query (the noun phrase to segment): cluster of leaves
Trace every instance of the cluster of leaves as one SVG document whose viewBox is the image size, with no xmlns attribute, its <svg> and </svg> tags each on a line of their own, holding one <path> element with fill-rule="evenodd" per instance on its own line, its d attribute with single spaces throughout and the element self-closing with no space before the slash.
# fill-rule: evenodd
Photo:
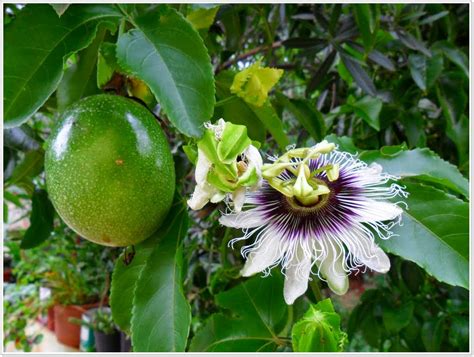
<svg viewBox="0 0 474 357">
<path fill-rule="evenodd" d="M 453 288 L 444 284 L 439 286 L 417 266 L 410 262 L 396 259 L 385 283 L 378 289 L 367 290 L 362 296 L 360 303 L 354 308 L 348 320 L 347 329 L 350 338 L 353 339 L 355 334 L 362 334 L 364 338 L 375 351 L 406 352 L 410 351 L 425 352 L 448 351 L 466 351 L 469 347 L 469 316 L 468 292 L 460 288 Z"/>
<path fill-rule="evenodd" d="M 210 205 L 189 217 L 180 194 L 193 192 L 192 167 L 181 149 L 202 136 L 203 123 L 221 118 L 247 127 L 249 138 L 260 143 L 264 153 L 281 153 L 289 143 L 307 147 L 325 138 L 338 144 L 342 150 L 359 153 L 362 161 L 380 163 L 388 173 L 401 177 L 410 194 L 406 201 L 410 209 L 403 214 L 403 226 L 394 228 L 398 237 L 378 243 L 387 251 L 421 266 L 430 285 L 416 292 L 386 287 L 367 293 L 352 315 L 366 318 L 365 326 L 378 326 L 378 338 L 362 333 L 366 343 L 378 350 L 465 350 L 465 296 L 450 297 L 444 285 L 431 279 L 468 289 L 468 168 L 468 5 L 349 4 L 205 5 L 29 5 L 25 6 L 5 5 L 5 37 L 4 164 L 4 222 L 10 222 L 8 211 L 12 205 L 27 212 L 32 223 L 21 241 L 22 248 L 34 248 L 31 255 L 52 255 L 44 245 L 54 228 L 55 213 L 45 191 L 42 142 L 64 108 L 83 97 L 100 92 L 111 92 L 136 98 L 159 118 L 173 146 L 179 190 L 165 225 L 143 243 L 124 250 L 115 265 L 111 290 L 112 313 L 117 326 L 131 334 L 134 351 L 273 351 L 342 350 L 345 339 L 330 303 L 307 306 L 316 302 L 310 291 L 292 306 L 285 306 L 282 296 L 282 277 L 276 271 L 266 278 L 241 279 L 238 272 L 242 262 L 238 254 L 239 243 L 231 251 L 226 244 L 240 233 L 219 226 L 215 219 L 222 206 Z M 268 98 L 232 86 L 237 73 L 258 60 L 264 65 L 285 70 L 276 89 Z M 427 305 L 428 295 L 442 300 L 438 310 L 430 309 L 427 316 L 415 313 Z M 422 347 L 416 333 L 406 331 L 422 325 Z M 356 335 L 353 322 L 348 327 L 349 340 Z M 312 289 L 320 300 L 319 286 L 312 283 Z M 322 335 L 329 343 L 322 346 L 316 343 Z M 77 247 L 67 246 L 66 251 L 81 251 Z M 64 264 L 64 254 L 54 264 Z M 440 333 L 450 328 L 449 338 Z M 406 316 L 401 323 L 394 315 Z"/>
</svg>

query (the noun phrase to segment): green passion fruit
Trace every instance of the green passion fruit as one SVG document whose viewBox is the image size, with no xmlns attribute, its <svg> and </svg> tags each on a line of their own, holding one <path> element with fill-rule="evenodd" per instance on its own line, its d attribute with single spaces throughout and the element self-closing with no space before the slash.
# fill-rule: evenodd
<svg viewBox="0 0 474 357">
<path fill-rule="evenodd" d="M 95 95 L 81 100 L 69 108 L 62 114 L 57 126 L 53 130 L 47 142 L 45 161 L 45 168 L 47 187 L 51 201 L 62 219 L 75 231 L 84 238 L 96 243 L 109 246 L 126 246 L 138 243 L 151 235 L 162 223 L 172 204 L 175 186 L 175 172 L 173 160 L 167 140 L 161 128 L 153 115 L 141 105 L 130 99 L 114 95 Z"/>
</svg>

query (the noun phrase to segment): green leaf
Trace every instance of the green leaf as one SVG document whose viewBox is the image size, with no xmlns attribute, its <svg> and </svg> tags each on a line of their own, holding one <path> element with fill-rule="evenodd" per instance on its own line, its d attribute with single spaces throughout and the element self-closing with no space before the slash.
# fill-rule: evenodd
<svg viewBox="0 0 474 357">
<path fill-rule="evenodd" d="M 335 312 L 330 299 L 326 299 L 319 302 L 315 305 L 310 305 L 308 310 L 301 319 L 293 325 L 292 333 L 293 352 L 341 352 L 343 349 L 343 344 L 346 336 L 340 329 L 340 316 Z"/>
<path fill-rule="evenodd" d="M 469 204 L 440 190 L 421 184 L 402 182 L 410 196 L 404 200 L 408 206 L 408 210 L 404 211 L 402 219 L 402 226 L 396 226 L 391 230 L 398 235 L 386 240 L 378 240 L 379 245 L 385 250 L 417 264 L 428 273 L 440 281 L 468 289 L 469 285 Z"/>
<path fill-rule="evenodd" d="M 300 99 L 290 99 L 278 92 L 276 94 L 278 99 L 287 110 L 291 113 L 313 138 L 317 141 L 321 141 L 326 133 L 326 128 L 323 116 L 315 107 L 311 105 L 308 101 Z"/>
<path fill-rule="evenodd" d="M 171 209 L 166 220 L 167 224 L 161 227 L 156 234 L 160 237 L 158 242 L 154 247 L 141 272 L 137 283 L 133 302 L 132 319 L 131 325 L 133 349 L 137 352 L 155 352 L 170 351 L 181 352 L 185 350 L 191 321 L 191 309 L 183 293 L 182 280 L 183 257 L 182 242 L 188 228 L 188 219 L 187 210 L 181 203 L 177 203 Z"/>
<path fill-rule="evenodd" d="M 375 22 L 371 13 L 370 4 L 356 4 L 352 6 L 354 11 L 356 21 L 363 41 L 366 52 L 369 52 L 373 45 L 375 37 L 373 33 L 375 29 Z"/>
<path fill-rule="evenodd" d="M 382 312 L 382 316 L 385 327 L 388 332 L 394 333 L 398 333 L 402 329 L 410 324 L 411 318 L 412 320 L 415 304 L 411 301 L 409 302 L 404 302 L 399 306 L 392 306 L 388 304 L 385 305 Z"/>
<path fill-rule="evenodd" d="M 32 202 L 32 209 L 30 219 L 30 225 L 21 241 L 20 248 L 23 249 L 30 249 L 38 246 L 46 240 L 51 234 L 53 227 L 55 210 L 45 190 L 38 190 L 33 193 Z"/>
<path fill-rule="evenodd" d="M 235 287 L 216 296 L 216 303 L 220 308 L 230 310 L 230 313 L 219 312 L 212 315 L 201 329 L 197 331 L 190 345 L 190 352 L 252 352 L 275 351 L 276 347 L 282 343 L 279 337 L 281 321 L 286 320 L 287 306 L 284 301 L 282 292 L 283 286 L 283 279 L 281 274 L 277 273 L 265 278 L 256 276 Z"/>
<path fill-rule="evenodd" d="M 431 52 L 426 47 L 423 42 L 417 39 L 409 33 L 403 30 L 400 29 L 395 31 L 395 34 L 403 45 L 409 48 L 420 52 L 426 56 L 431 58 Z"/>
<path fill-rule="evenodd" d="M 369 125 L 376 130 L 379 131 L 380 129 L 379 115 L 381 111 L 383 103 L 381 99 L 374 97 L 366 96 L 353 104 L 349 104 L 354 111 L 356 115 L 360 117 Z"/>
<path fill-rule="evenodd" d="M 17 185 L 25 183 L 30 183 L 33 178 L 42 172 L 43 167 L 44 163 L 44 151 L 41 149 L 32 151 L 26 153 L 24 159 L 16 166 L 7 182 L 7 186 Z"/>
<path fill-rule="evenodd" d="M 331 143 L 338 145 L 338 149 L 341 151 L 345 151 L 350 153 L 352 154 L 356 154 L 362 151 L 355 146 L 351 137 L 343 136 L 336 136 L 335 134 L 331 134 L 327 136 L 324 139 Z"/>
<path fill-rule="evenodd" d="M 263 124 L 271 134 L 281 149 L 283 149 L 290 144 L 289 143 L 287 136 L 283 128 L 282 120 L 279 118 L 272 105 L 267 101 L 263 105 L 259 107 L 249 104 L 248 103 L 249 107 L 255 115 Z"/>
<path fill-rule="evenodd" d="M 339 52 L 342 61 L 349 72 L 350 72 L 358 86 L 366 93 L 372 96 L 376 97 L 376 88 L 373 82 L 370 78 L 366 72 L 358 62 L 349 55 L 344 52 L 341 48 Z"/>
<path fill-rule="evenodd" d="M 56 89 L 62 77 L 64 60 L 70 55 L 88 46 L 94 37 L 99 24 L 105 22 L 110 24 L 116 22 L 121 15 L 110 5 L 71 5 L 64 15 L 59 18 L 51 6 L 47 5 L 28 4 L 19 14 L 15 21 L 5 28 L 4 79 L 4 127 L 18 126 L 24 122 L 41 107 Z"/>
<path fill-rule="evenodd" d="M 211 8 L 199 8 L 193 11 L 189 12 L 186 18 L 193 26 L 197 30 L 208 29 L 213 23 L 216 15 L 219 9 L 219 6 L 215 6 Z"/>
<path fill-rule="evenodd" d="M 116 261 L 112 277 L 110 293 L 110 304 L 112 312 L 112 316 L 114 321 L 120 328 L 123 331 L 130 334 L 130 327 L 132 316 L 133 300 L 137 282 L 141 272 L 154 247 L 155 247 L 160 235 L 154 234 L 153 236 L 138 244 L 132 250 L 125 248 Z"/>
<path fill-rule="evenodd" d="M 306 94 L 307 96 L 315 90 L 318 89 L 323 82 L 323 80 L 333 64 L 336 58 L 337 53 L 334 49 L 332 52 L 327 55 L 327 56 L 321 64 L 316 72 L 310 80 L 306 90 Z"/>
<path fill-rule="evenodd" d="M 129 20 L 135 24 L 136 28 L 119 37 L 117 48 L 117 58 L 120 66 L 134 76 L 140 78 L 148 85 L 175 127 L 185 135 L 196 137 L 201 136 L 203 131 L 203 123 L 211 119 L 215 102 L 215 95 L 214 80 L 210 58 L 201 38 L 192 25 L 173 9 L 163 5 L 158 5 L 157 9 L 134 18 L 129 14 Z"/>
<path fill-rule="evenodd" d="M 439 41 L 432 45 L 432 50 L 440 50 L 447 58 L 461 69 L 466 77 L 469 78 L 469 60 L 467 56 L 463 51 L 447 41 Z"/>
<path fill-rule="evenodd" d="M 467 93 L 464 89 L 464 77 L 459 73 L 449 73 L 440 77 L 440 84 L 436 89 L 437 96 L 442 109 L 443 115 L 446 121 L 446 134 L 455 144 L 458 152 L 459 164 L 468 160 L 469 150 L 469 119 L 465 114 L 468 101 Z"/>
<path fill-rule="evenodd" d="M 54 9 L 59 17 L 63 15 L 66 10 L 67 10 L 70 5 L 71 4 L 50 4 Z"/>
<path fill-rule="evenodd" d="M 411 75 L 413 79 L 417 85 L 421 90 L 425 91 L 433 86 L 438 78 L 441 74 L 443 70 L 443 58 L 441 54 L 437 54 L 429 58 L 423 55 L 415 54 L 411 54 L 408 59 L 408 63 Z"/>
<path fill-rule="evenodd" d="M 57 101 L 58 109 L 62 111 L 71 104 L 86 96 L 99 93 L 99 90 L 96 83 L 96 66 L 99 46 L 103 39 L 105 34 L 105 29 L 101 29 L 97 31 L 97 36 L 90 46 L 78 53 L 78 61 L 67 69 L 57 89 Z"/>
<path fill-rule="evenodd" d="M 104 42 L 100 46 L 98 55 L 97 66 L 97 85 L 100 89 L 111 80 L 113 75 L 118 69 L 116 57 L 116 44 L 112 43 Z"/>
<path fill-rule="evenodd" d="M 422 327 L 421 334 L 422 340 L 427 352 L 439 352 L 441 349 L 441 344 L 443 339 L 444 329 L 444 325 L 446 317 L 445 316 L 441 316 L 433 320 L 430 320 L 425 322 Z"/>
<path fill-rule="evenodd" d="M 382 166 L 384 171 L 396 176 L 403 178 L 408 178 L 412 177 L 425 182 L 439 184 L 467 197 L 469 197 L 469 182 L 462 175 L 456 167 L 440 158 L 433 152 L 426 148 L 410 150 L 402 150 L 395 147 L 384 147 L 379 150 L 363 152 L 359 157 L 368 163 L 376 162 Z"/>
</svg>

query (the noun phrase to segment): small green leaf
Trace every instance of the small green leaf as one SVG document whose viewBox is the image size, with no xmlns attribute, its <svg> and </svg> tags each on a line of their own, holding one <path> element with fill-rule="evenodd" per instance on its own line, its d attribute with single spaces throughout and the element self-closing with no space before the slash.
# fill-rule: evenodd
<svg viewBox="0 0 474 357">
<path fill-rule="evenodd" d="M 97 26 L 102 23 L 115 24 L 122 15 L 111 5 L 92 5 L 74 4 L 59 18 L 51 6 L 44 4 L 28 4 L 18 15 L 14 22 L 5 28 L 4 79 L 4 127 L 12 127 L 20 125 L 39 109 L 56 89 L 62 77 L 64 60 L 72 54 L 88 46 L 95 37 Z"/>
<path fill-rule="evenodd" d="M 398 333 L 402 329 L 407 326 L 408 326 L 413 316 L 414 304 L 411 300 L 410 302 L 403 303 L 399 306 L 395 307 L 388 304 L 385 305 L 382 314 L 383 321 L 386 328 L 388 332 L 394 333 Z"/>
<path fill-rule="evenodd" d="M 440 50 L 447 58 L 461 69 L 466 77 L 469 77 L 469 60 L 467 56 L 463 51 L 447 41 L 438 41 L 432 45 L 432 50 Z"/>
<path fill-rule="evenodd" d="M 438 78 L 441 74 L 443 70 L 443 58 L 441 54 L 437 54 L 429 58 L 423 55 L 415 54 L 411 54 L 408 59 L 409 68 L 413 79 L 417 85 L 421 90 L 425 91 L 433 86 Z"/>
<path fill-rule="evenodd" d="M 100 45 L 98 56 L 97 67 L 97 85 L 100 89 L 111 80 L 114 72 L 118 71 L 118 66 L 116 58 L 116 44 L 112 43 L 104 42 Z"/>
<path fill-rule="evenodd" d="M 172 123 L 183 134 L 194 137 L 201 137 L 203 130 L 203 123 L 211 119 L 215 102 L 214 79 L 210 59 L 201 37 L 187 20 L 175 10 L 164 5 L 158 5 L 156 9 L 135 18 L 129 14 L 129 20 L 134 23 L 136 28 L 120 36 L 117 45 L 117 57 L 119 65 L 129 73 L 145 82 L 150 88 Z"/>
<path fill-rule="evenodd" d="M 103 39 L 105 34 L 105 29 L 99 29 L 96 37 L 92 44 L 77 54 L 78 58 L 78 62 L 68 67 L 56 91 L 58 108 L 61 111 L 71 104 L 86 96 L 99 93 L 95 78 L 96 76 L 96 66 L 99 46 Z"/>
<path fill-rule="evenodd" d="M 53 227 L 55 210 L 45 190 L 38 190 L 33 193 L 32 202 L 32 209 L 30 219 L 30 225 L 21 241 L 20 248 L 23 249 L 30 249 L 38 246 L 44 242 L 51 234 Z"/>
<path fill-rule="evenodd" d="M 401 182 L 409 193 L 408 198 L 404 199 L 408 206 L 408 210 L 404 211 L 401 226 L 396 226 L 391 230 L 397 235 L 387 240 L 378 240 L 378 243 L 384 250 L 416 263 L 428 273 L 440 281 L 468 289 L 469 285 L 469 204 L 460 200 L 455 197 L 435 188 L 419 184 Z"/>
<path fill-rule="evenodd" d="M 292 342 L 294 352 L 341 352 L 343 349 L 343 345 L 347 335 L 340 330 L 340 316 L 335 312 L 330 299 L 326 299 L 319 302 L 315 305 L 311 305 L 300 321 L 295 323 L 292 329 Z"/>
<path fill-rule="evenodd" d="M 370 4 L 357 4 L 353 5 L 354 12 L 356 21 L 363 41 L 366 52 L 369 52 L 373 45 L 376 36 L 374 36 L 375 24 L 370 7 Z"/>
<path fill-rule="evenodd" d="M 349 72 L 350 72 L 358 86 L 366 93 L 372 96 L 376 97 L 376 88 L 373 82 L 367 73 L 357 61 L 347 54 L 341 49 L 339 52 L 342 61 Z"/>
<path fill-rule="evenodd" d="M 215 6 L 211 8 L 199 8 L 195 10 L 188 13 L 186 18 L 193 26 L 197 30 L 208 29 L 213 23 L 216 15 L 219 9 L 219 6 Z"/>
<path fill-rule="evenodd" d="M 190 352 L 254 352 L 275 351 L 278 345 L 283 343 L 278 337 L 282 329 L 281 324 L 287 317 L 287 306 L 284 301 L 282 292 L 283 286 L 282 274 L 276 273 L 268 277 L 256 276 L 233 288 L 217 295 L 216 302 L 220 308 L 230 310 L 231 315 L 221 312 L 213 314 L 191 340 Z"/>
<path fill-rule="evenodd" d="M 396 176 L 403 178 L 408 178 L 412 177 L 425 182 L 439 184 L 465 196 L 469 198 L 469 182 L 462 175 L 456 167 L 440 158 L 433 152 L 426 148 L 410 150 L 397 150 L 395 153 L 390 151 L 395 147 L 384 147 L 379 150 L 363 152 L 359 157 L 368 163 L 376 162 L 382 166 L 384 171 Z"/>
<path fill-rule="evenodd" d="M 379 98 L 369 96 L 365 96 L 365 97 L 358 101 L 350 105 L 354 111 L 356 115 L 360 117 L 369 125 L 376 130 L 379 131 L 380 129 L 379 115 L 381 111 L 383 103 Z"/>
<path fill-rule="evenodd" d="M 409 33 L 403 30 L 400 29 L 395 31 L 395 34 L 398 38 L 402 44 L 409 48 L 420 52 L 425 55 L 425 56 L 430 57 L 432 56 L 431 52 L 426 47 L 423 42 L 422 42 Z"/>
<path fill-rule="evenodd" d="M 422 327 L 421 334 L 422 340 L 427 352 L 440 352 L 444 333 L 444 327 L 446 316 L 441 316 L 439 317 L 425 322 Z"/>
<path fill-rule="evenodd" d="M 26 182 L 30 182 L 34 177 L 41 173 L 44 163 L 44 151 L 41 149 L 32 151 L 26 153 L 24 159 L 16 166 L 7 182 L 7 186 L 18 185 Z"/>
<path fill-rule="evenodd" d="M 184 352 L 186 345 L 191 322 L 191 310 L 183 291 L 182 271 L 183 267 L 183 258 L 182 243 L 188 228 L 188 218 L 186 208 L 180 203 L 176 203 L 170 211 L 166 220 L 167 224 L 161 227 L 155 234 L 159 237 L 159 241 L 154 246 L 150 255 L 146 261 L 136 285 L 133 304 L 131 329 L 133 349 L 137 352 L 156 352 L 165 351 Z"/>
</svg>

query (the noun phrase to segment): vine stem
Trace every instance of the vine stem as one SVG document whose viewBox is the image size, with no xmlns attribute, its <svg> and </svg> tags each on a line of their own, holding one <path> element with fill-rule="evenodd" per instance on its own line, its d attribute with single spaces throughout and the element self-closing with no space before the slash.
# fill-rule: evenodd
<svg viewBox="0 0 474 357">
<path fill-rule="evenodd" d="M 236 99 L 238 97 L 234 95 L 229 97 L 228 97 L 216 102 L 215 107 L 218 107 L 228 103 L 229 102 L 230 102 Z"/>
<path fill-rule="evenodd" d="M 315 297 L 318 302 L 323 300 L 324 298 L 321 291 L 319 283 L 320 282 L 315 279 L 311 280 L 310 280 L 309 284 Z"/>
<path fill-rule="evenodd" d="M 282 41 L 276 41 L 269 46 L 267 45 L 260 46 L 253 49 L 249 51 L 245 52 L 238 56 L 225 62 L 224 63 L 217 67 L 216 72 L 217 73 L 224 69 L 225 69 L 229 67 L 239 61 L 252 56 L 260 52 L 271 49 L 274 49 L 282 46 Z"/>
</svg>

